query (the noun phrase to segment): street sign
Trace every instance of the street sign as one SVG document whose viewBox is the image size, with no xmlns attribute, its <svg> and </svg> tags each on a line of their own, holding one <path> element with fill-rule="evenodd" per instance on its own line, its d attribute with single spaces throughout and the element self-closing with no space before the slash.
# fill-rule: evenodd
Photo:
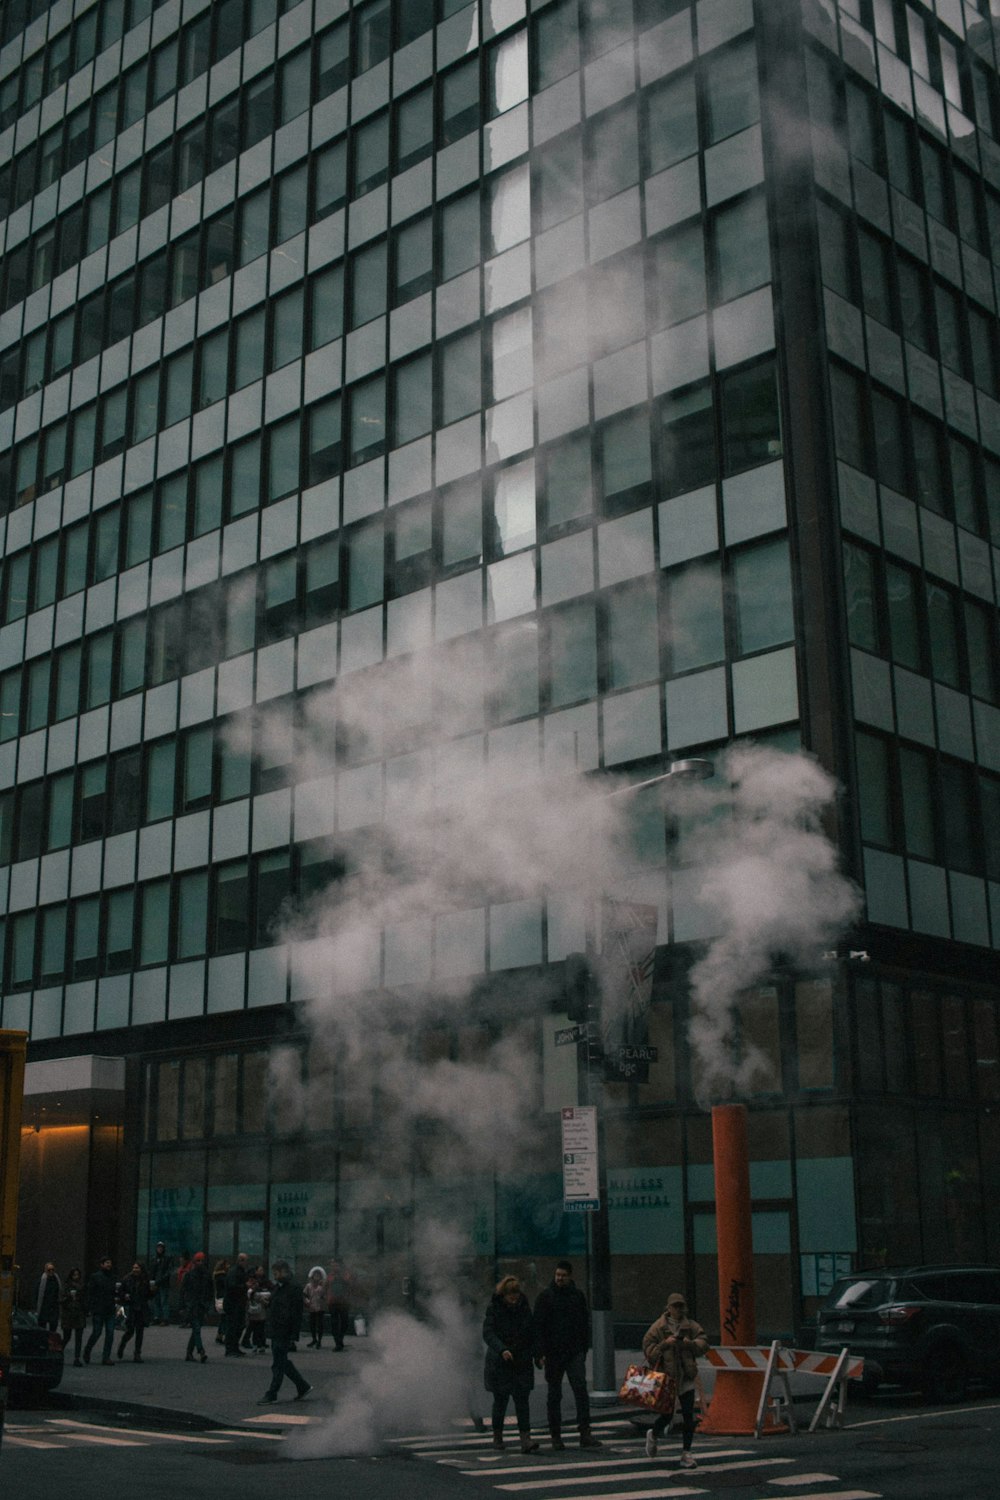
<svg viewBox="0 0 1000 1500">
<path fill-rule="evenodd" d="M 597 1139 L 597 1111 L 595 1106 L 574 1106 L 563 1108 L 561 1112 L 563 1170 L 563 1207 L 566 1212 L 596 1212 L 600 1207 L 599 1191 Z"/>
<path fill-rule="evenodd" d="M 586 1038 L 588 1034 L 588 1027 L 584 1025 L 574 1025 L 569 1027 L 556 1030 L 554 1036 L 555 1046 L 564 1046 L 576 1043 Z"/>
<path fill-rule="evenodd" d="M 658 1047 L 646 1044 L 619 1044 L 605 1049 L 605 1077 L 607 1081 L 621 1082 L 623 1081 L 648 1082 L 648 1064 L 658 1062 Z"/>
</svg>

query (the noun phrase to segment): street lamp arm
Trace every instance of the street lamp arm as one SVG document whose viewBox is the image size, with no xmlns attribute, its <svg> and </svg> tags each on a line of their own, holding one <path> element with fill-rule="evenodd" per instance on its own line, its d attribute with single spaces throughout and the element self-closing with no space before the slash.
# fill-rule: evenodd
<svg viewBox="0 0 1000 1500">
<path fill-rule="evenodd" d="M 689 782 L 706 780 L 714 776 L 714 766 L 709 760 L 694 758 L 672 763 L 667 771 L 656 776 L 619 787 L 604 795 L 608 799 L 630 794 L 642 789 L 673 779 L 683 780 Z"/>
</svg>

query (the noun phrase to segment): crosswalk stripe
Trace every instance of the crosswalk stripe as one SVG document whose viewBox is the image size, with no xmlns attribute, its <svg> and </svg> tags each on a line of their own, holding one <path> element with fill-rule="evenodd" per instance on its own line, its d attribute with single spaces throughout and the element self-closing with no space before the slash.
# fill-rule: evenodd
<svg viewBox="0 0 1000 1500">
<path fill-rule="evenodd" d="M 666 1491 L 661 1483 L 655 1489 L 633 1490 L 619 1490 L 610 1492 L 601 1496 L 599 1500 L 663 1500 L 666 1495 L 672 1500 L 679 1496 L 706 1496 L 711 1492 L 703 1488 L 672 1485 Z M 594 1500 L 593 1496 L 582 1494 L 576 1495 L 561 1496 L 559 1500 Z"/>
<path fill-rule="evenodd" d="M 280 1433 L 272 1433 L 258 1430 L 236 1429 L 215 1429 L 218 1437 L 232 1437 L 277 1442 L 284 1441 L 285 1435 Z"/>
<path fill-rule="evenodd" d="M 837 1477 L 826 1473 L 817 1473 L 804 1475 L 784 1476 L 768 1480 L 769 1484 L 781 1486 L 804 1485 L 813 1485 L 819 1483 L 837 1483 Z M 786 1495 L 785 1500 L 791 1500 Z"/>
<path fill-rule="evenodd" d="M 638 1453 L 626 1458 L 613 1458 L 560 1461 L 556 1463 L 544 1462 L 544 1468 L 540 1468 L 539 1462 L 518 1465 L 504 1466 L 501 1472 L 506 1475 L 519 1473 L 550 1474 L 568 1470 L 578 1473 L 582 1470 L 620 1468 L 640 1466 L 642 1473 L 648 1473 L 652 1464 L 658 1462 Z M 484 1469 L 461 1469 L 462 1475 L 492 1478 L 494 1474 Z M 748 1450 L 731 1449 L 722 1451 L 712 1457 L 737 1457 Z M 660 1461 L 657 1467 L 664 1468 L 666 1461 Z"/>
<path fill-rule="evenodd" d="M 862 1490 L 839 1490 L 813 1491 L 804 1492 L 800 1494 L 786 1497 L 786 1500 L 882 1500 L 881 1492 L 873 1492 Z M 601 1499 L 606 1500 L 606 1496 Z"/>
<path fill-rule="evenodd" d="M 510 1484 L 498 1484 L 498 1489 L 514 1492 L 540 1488 L 563 1488 L 575 1485 L 588 1485 L 605 1483 L 607 1475 L 583 1475 L 549 1480 L 540 1469 L 537 1480 Z M 705 1477 L 727 1471 L 752 1469 L 775 1464 L 790 1464 L 796 1461 L 790 1458 L 763 1458 L 734 1463 L 698 1465 L 701 1472 Z M 649 1469 L 641 1469 L 634 1475 L 636 1479 L 642 1479 Z M 625 1476 L 618 1475 L 613 1477 L 619 1480 Z M 676 1469 L 665 1472 L 678 1472 Z"/>
<path fill-rule="evenodd" d="M 57 1443 L 20 1437 L 8 1432 L 3 1439 L 4 1443 L 9 1446 L 33 1449 L 56 1449 L 65 1446 Z"/>
<path fill-rule="evenodd" d="M 201 1445 L 225 1446 L 225 1440 L 218 1437 L 208 1437 L 192 1434 L 179 1434 L 138 1429 L 130 1429 L 132 1437 L 137 1440 L 147 1439 L 151 1442 L 171 1442 Z M 98 1433 L 122 1435 L 123 1429 L 74 1421 L 70 1419 L 56 1419 L 48 1418 L 46 1422 L 58 1429 L 67 1429 L 67 1436 L 79 1436 L 86 1439 L 90 1434 Z"/>
<path fill-rule="evenodd" d="M 269 1425 L 306 1425 L 317 1419 L 307 1415 L 268 1412 L 269 1413 L 247 1418 L 247 1423 L 259 1423 Z"/>
<path fill-rule="evenodd" d="M 149 1446 L 140 1439 L 115 1438 L 99 1434 L 83 1433 L 66 1434 L 67 1441 L 60 1446 L 68 1447 L 75 1443 L 91 1444 L 96 1446 L 119 1447 L 140 1447 Z"/>
</svg>

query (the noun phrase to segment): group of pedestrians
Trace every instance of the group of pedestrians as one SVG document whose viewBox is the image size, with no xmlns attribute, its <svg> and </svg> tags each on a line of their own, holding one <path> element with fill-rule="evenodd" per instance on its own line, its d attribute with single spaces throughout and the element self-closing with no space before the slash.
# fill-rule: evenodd
<svg viewBox="0 0 1000 1500">
<path fill-rule="evenodd" d="M 529 1403 L 536 1368 L 544 1370 L 547 1387 L 546 1414 L 552 1450 L 563 1451 L 562 1420 L 562 1383 L 566 1377 L 574 1398 L 580 1447 L 590 1449 L 602 1446 L 592 1431 L 585 1368 L 590 1341 L 590 1315 L 585 1295 L 574 1285 L 571 1262 L 559 1261 L 551 1284 L 539 1294 L 532 1309 L 517 1277 L 509 1274 L 500 1280 L 485 1312 L 482 1337 L 486 1346 L 484 1384 L 492 1395 L 492 1446 L 504 1448 L 503 1429 L 509 1401 L 513 1400 L 522 1453 L 536 1453 L 540 1445 L 531 1437 Z M 643 1338 L 643 1351 L 648 1367 L 663 1371 L 673 1379 L 682 1420 L 681 1468 L 697 1468 L 691 1449 L 695 1427 L 694 1409 L 698 1375 L 697 1358 L 707 1352 L 708 1342 L 703 1329 L 689 1317 L 685 1297 L 672 1292 L 662 1315 L 648 1328 Z M 653 1458 L 671 1417 L 659 1415 L 645 1436 L 645 1452 Z"/>
</svg>

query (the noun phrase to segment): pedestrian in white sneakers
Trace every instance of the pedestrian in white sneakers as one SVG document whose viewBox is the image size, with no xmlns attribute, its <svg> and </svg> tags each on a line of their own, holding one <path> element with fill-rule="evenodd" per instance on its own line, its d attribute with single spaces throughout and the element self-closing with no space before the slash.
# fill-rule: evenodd
<svg viewBox="0 0 1000 1500">
<path fill-rule="evenodd" d="M 675 1292 L 668 1297 L 664 1313 L 647 1330 L 641 1342 L 647 1365 L 671 1375 L 676 1382 L 677 1399 L 682 1415 L 682 1447 L 680 1466 L 685 1469 L 697 1468 L 697 1463 L 691 1451 L 694 1432 L 694 1403 L 698 1372 L 697 1357 L 707 1352 L 709 1343 L 701 1325 L 689 1318 L 685 1296 Z M 645 1452 L 651 1458 L 657 1455 L 658 1440 L 666 1431 L 670 1418 L 660 1414 L 646 1434 Z"/>
</svg>

